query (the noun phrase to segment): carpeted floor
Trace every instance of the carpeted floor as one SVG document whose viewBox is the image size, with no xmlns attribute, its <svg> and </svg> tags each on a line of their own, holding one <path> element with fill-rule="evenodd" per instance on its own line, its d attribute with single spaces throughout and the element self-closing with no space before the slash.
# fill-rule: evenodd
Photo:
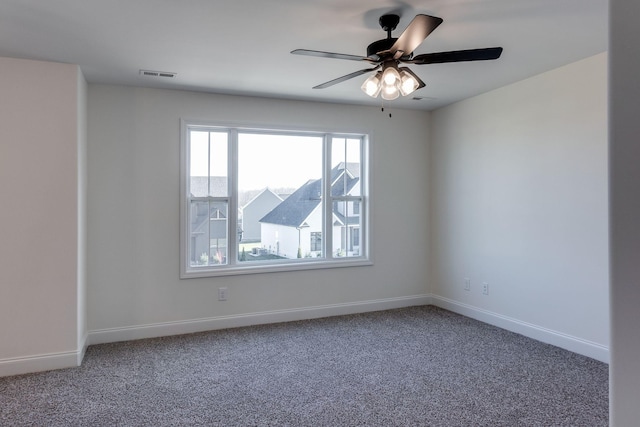
<svg viewBox="0 0 640 427">
<path fill-rule="evenodd" d="M 608 426 L 608 365 L 430 306 L 354 315 L 94 346 L 89 347 L 82 367 L 0 379 L 0 425 L 5 426 L 511 426 Z"/>
</svg>

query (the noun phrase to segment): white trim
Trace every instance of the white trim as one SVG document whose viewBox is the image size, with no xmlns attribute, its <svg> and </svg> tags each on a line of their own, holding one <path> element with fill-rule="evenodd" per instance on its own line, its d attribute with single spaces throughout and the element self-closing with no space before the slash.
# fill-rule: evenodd
<svg viewBox="0 0 640 427">
<path fill-rule="evenodd" d="M 180 175 L 179 179 L 180 185 L 180 189 L 179 193 L 180 199 L 180 231 L 179 235 L 180 265 L 180 278 L 183 278 L 189 264 L 187 242 L 185 236 L 188 236 L 188 222 L 189 214 L 186 202 L 187 198 L 187 180 L 186 176 L 191 173 L 189 171 L 190 158 L 187 149 L 188 122 L 180 118 Z"/>
<path fill-rule="evenodd" d="M 289 309 L 196 319 L 184 321 L 158 323 L 119 328 L 112 328 L 90 331 L 88 341 L 90 345 L 166 336 L 192 333 L 254 325 L 276 323 L 352 314 L 393 309 L 421 305 L 430 305 L 431 299 L 428 294 L 364 301 Z"/>
<path fill-rule="evenodd" d="M 238 126 L 222 125 L 212 122 L 188 120 L 180 118 L 180 265 L 179 278 L 184 279 L 301 270 L 371 265 L 369 231 L 367 218 L 370 214 L 368 202 L 370 196 L 368 192 L 369 169 L 369 137 L 367 133 L 337 132 L 300 129 L 294 126 L 286 130 L 270 126 L 265 128 L 253 126 Z M 361 194 L 358 199 L 362 201 L 360 217 L 360 251 L 358 256 L 349 257 L 347 261 L 339 257 L 333 257 L 332 242 L 332 203 L 326 202 L 331 200 L 331 184 L 328 179 L 323 179 L 324 220 L 323 237 L 324 257 L 313 261 L 293 259 L 273 260 L 247 264 L 238 262 L 236 255 L 238 244 L 235 226 L 238 222 L 237 190 L 238 158 L 238 133 L 300 135 L 323 137 L 323 178 L 331 177 L 331 150 L 332 138 L 358 139 L 360 142 Z M 190 246 L 189 201 L 198 199 L 188 196 L 188 178 L 190 174 L 190 130 L 197 128 L 210 131 L 217 130 L 227 132 L 228 154 L 228 214 L 227 261 L 226 265 L 210 266 L 191 266 L 189 250 Z M 213 200 L 210 196 L 205 200 Z"/>
<path fill-rule="evenodd" d="M 77 362 L 76 366 L 80 366 L 81 365 L 85 355 L 88 347 L 88 333 L 85 333 L 78 344 L 79 349 L 77 352 Z"/>
<path fill-rule="evenodd" d="M 325 259 L 331 261 L 333 258 L 333 224 L 334 216 L 332 210 L 332 204 L 329 202 L 332 189 L 331 175 L 332 151 L 332 142 L 331 144 L 332 135 L 327 133 L 323 137 L 322 153 L 323 171 L 323 178 L 328 178 L 322 180 L 322 192 L 324 202 L 319 204 L 322 209 L 322 253 Z"/>
<path fill-rule="evenodd" d="M 432 304 L 436 306 L 480 321 L 495 326 L 499 327 L 542 342 L 549 344 L 601 361 L 605 363 L 609 363 L 609 347 L 600 344 L 539 326 L 483 309 L 435 295 L 431 295 Z"/>
<path fill-rule="evenodd" d="M 237 240 L 237 229 L 239 212 L 238 199 L 238 164 L 239 160 L 238 153 L 238 128 L 233 128 L 228 130 L 227 147 L 227 183 L 228 187 L 227 192 L 228 201 L 227 220 L 227 264 L 233 268 L 238 268 L 238 262 L 239 248 Z M 187 276 L 190 270 L 188 269 L 186 273 Z"/>
<path fill-rule="evenodd" d="M 81 339 L 80 350 L 5 359 L 0 359 L 0 377 L 74 367 L 80 366 L 89 345 L 184 334 L 255 325 L 277 323 L 369 312 L 424 305 L 433 305 L 519 334 L 546 343 L 604 362 L 609 363 L 609 348 L 600 344 L 555 331 L 442 297 L 430 294 L 420 294 L 411 296 L 379 299 L 355 302 L 232 315 L 172 322 L 167 322 L 126 327 L 102 329 L 91 331 Z"/>
<path fill-rule="evenodd" d="M 16 358 L 0 359 L 0 377 L 18 375 L 37 372 L 76 367 L 80 365 L 79 362 L 84 354 L 85 345 L 81 351 L 74 351 L 55 353 L 36 355 Z"/>
<path fill-rule="evenodd" d="M 369 266 L 373 265 L 373 261 L 357 257 L 346 257 L 342 258 L 334 258 L 328 262 L 325 258 L 316 260 L 312 259 L 308 261 L 304 258 L 300 260 L 294 259 L 287 259 L 280 263 L 276 262 L 280 260 L 268 261 L 271 263 L 265 263 L 258 261 L 252 261 L 250 265 L 239 267 L 225 265 L 218 267 L 214 272 L 209 268 L 204 268 L 201 272 L 197 270 L 197 267 L 192 267 L 188 275 L 179 277 L 183 279 L 200 278 L 205 277 L 224 276 L 254 274 L 295 271 L 300 271 L 320 269 L 328 269 L 348 267 L 356 267 Z"/>
</svg>

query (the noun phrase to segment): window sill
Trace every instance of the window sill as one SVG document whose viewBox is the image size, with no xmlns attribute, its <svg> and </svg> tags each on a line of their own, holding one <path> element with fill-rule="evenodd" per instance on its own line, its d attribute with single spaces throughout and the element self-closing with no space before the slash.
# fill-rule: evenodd
<svg viewBox="0 0 640 427">
<path fill-rule="evenodd" d="M 281 264 L 264 264 L 247 266 L 229 265 L 213 268 L 209 267 L 197 268 L 191 268 L 185 272 L 181 272 L 180 279 L 186 279 L 225 276 L 255 274 L 296 271 L 300 271 L 322 269 L 326 269 L 367 266 L 374 265 L 370 259 L 362 258 L 346 258 L 344 259 L 336 259 L 329 261 L 324 260 L 320 261 L 311 261 L 289 262 Z"/>
</svg>

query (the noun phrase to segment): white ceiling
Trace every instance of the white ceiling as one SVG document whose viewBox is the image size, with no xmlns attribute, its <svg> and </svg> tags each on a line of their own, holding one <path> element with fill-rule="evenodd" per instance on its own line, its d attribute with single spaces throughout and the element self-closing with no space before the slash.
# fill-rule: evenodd
<svg viewBox="0 0 640 427">
<path fill-rule="evenodd" d="M 400 24 L 393 35 L 397 37 L 418 12 L 440 17 L 445 21 L 416 49 L 415 54 L 453 50 L 502 46 L 504 51 L 500 60 L 409 66 L 428 85 L 414 94 L 423 100 L 399 99 L 391 102 L 394 107 L 430 110 L 605 51 L 608 43 L 608 3 L 604 0 L 327 0 L 0 0 L 0 56 L 45 60 L 79 64 L 88 82 L 171 88 L 221 93 L 373 105 L 380 105 L 381 100 L 368 98 L 359 88 L 366 76 L 361 76 L 326 89 L 314 90 L 313 86 L 369 66 L 360 62 L 291 55 L 290 50 L 301 48 L 366 56 L 366 45 L 387 35 L 378 25 L 379 16 L 393 11 L 401 14 Z M 139 69 L 177 72 L 173 80 L 139 76 Z"/>
</svg>

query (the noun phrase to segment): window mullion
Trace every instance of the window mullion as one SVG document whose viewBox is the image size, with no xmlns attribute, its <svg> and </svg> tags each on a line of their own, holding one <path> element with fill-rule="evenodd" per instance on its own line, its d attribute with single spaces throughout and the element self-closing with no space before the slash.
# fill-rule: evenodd
<svg viewBox="0 0 640 427">
<path fill-rule="evenodd" d="M 325 259 L 329 259 L 333 258 L 332 250 L 333 246 L 333 232 L 332 221 L 333 223 L 332 207 L 333 201 L 331 195 L 331 151 L 332 136 L 329 134 L 325 134 L 323 141 L 323 175 L 322 179 L 323 193 L 322 197 L 323 207 L 323 252 Z"/>
<path fill-rule="evenodd" d="M 237 229 L 238 221 L 238 131 L 235 129 L 230 129 L 228 136 L 228 148 L 229 152 L 228 161 L 228 192 L 229 200 L 228 225 L 228 250 L 227 263 L 230 265 L 236 265 L 238 261 L 239 246 Z"/>
<path fill-rule="evenodd" d="M 211 196 L 211 178 L 210 180 L 211 174 L 211 132 L 207 132 L 207 178 L 208 176 L 207 183 L 207 195 Z"/>
<path fill-rule="evenodd" d="M 368 249 L 368 223 L 367 223 L 370 213 L 368 203 L 369 185 L 369 179 L 368 172 L 369 168 L 368 143 L 367 137 L 361 135 L 360 140 L 360 146 L 361 146 L 359 162 L 360 162 L 360 172 L 359 170 L 361 186 L 359 201 L 360 205 L 359 218 L 360 227 L 359 236 L 361 252 L 360 251 L 361 256 L 369 257 Z"/>
</svg>

